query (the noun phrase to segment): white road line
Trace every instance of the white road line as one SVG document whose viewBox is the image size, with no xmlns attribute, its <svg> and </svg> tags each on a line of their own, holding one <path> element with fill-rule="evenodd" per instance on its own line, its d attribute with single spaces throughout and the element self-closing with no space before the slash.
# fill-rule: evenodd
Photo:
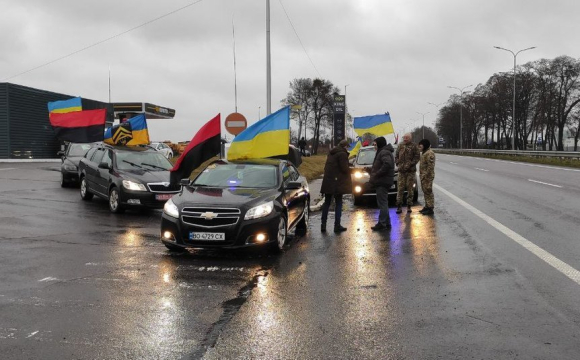
<svg viewBox="0 0 580 360">
<path fill-rule="evenodd" d="M 0 169 L 0 171 L 5 170 L 13 170 L 16 168 L 4 168 Z"/>
<path fill-rule="evenodd" d="M 60 280 L 54 277 L 47 277 L 39 280 L 37 281 L 41 282 L 53 281 L 57 281 Z"/>
<path fill-rule="evenodd" d="M 563 186 L 552 184 L 548 183 L 535 180 L 529 179 L 528 180 L 528 181 L 541 184 L 554 187 L 559 188 L 563 188 Z"/>
<path fill-rule="evenodd" d="M 519 165 L 527 166 L 532 167 L 536 167 L 550 169 L 575 172 L 580 172 L 580 169 L 569 168 L 552 166 L 546 165 L 535 164 L 520 162 L 506 160 L 494 159 L 478 157 L 473 157 L 458 155 L 445 154 L 441 154 L 439 155 L 446 156 L 454 156 L 473 159 L 477 159 L 487 161 L 492 161 L 501 162 Z"/>
<path fill-rule="evenodd" d="M 490 171 L 485 169 L 480 168 L 474 168 L 477 170 L 487 172 Z"/>
<path fill-rule="evenodd" d="M 39 331 L 36 331 L 31 333 L 25 338 L 29 338 L 37 334 Z"/>
<path fill-rule="evenodd" d="M 517 243 L 557 270 L 570 279 L 579 285 L 580 285 L 580 271 L 577 270 L 548 252 L 539 247 L 517 233 L 482 212 L 436 184 L 433 184 L 435 188 L 445 194 L 465 208 Z"/>
<path fill-rule="evenodd" d="M 449 162 L 452 164 L 457 165 L 459 163 L 453 162 Z"/>
</svg>

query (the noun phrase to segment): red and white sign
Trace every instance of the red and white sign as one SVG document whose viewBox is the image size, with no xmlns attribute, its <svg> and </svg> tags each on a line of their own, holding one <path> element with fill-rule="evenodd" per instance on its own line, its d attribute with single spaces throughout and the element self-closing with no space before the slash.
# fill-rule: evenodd
<svg viewBox="0 0 580 360">
<path fill-rule="evenodd" d="M 247 128 L 247 123 L 246 118 L 242 114 L 238 113 L 232 113 L 226 117 L 225 123 L 225 127 L 228 132 L 233 135 L 237 135 Z"/>
</svg>

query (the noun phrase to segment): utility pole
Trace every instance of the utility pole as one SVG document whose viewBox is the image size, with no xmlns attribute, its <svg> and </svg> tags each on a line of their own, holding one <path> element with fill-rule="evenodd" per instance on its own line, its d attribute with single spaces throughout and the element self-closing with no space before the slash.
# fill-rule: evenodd
<svg viewBox="0 0 580 360">
<path fill-rule="evenodd" d="M 512 51 L 498 46 L 494 46 L 494 48 L 510 52 L 514 56 L 513 79 L 513 97 L 512 120 L 512 144 L 511 146 L 512 150 L 515 150 L 515 140 L 516 130 L 515 123 L 516 119 L 515 115 L 516 95 L 516 58 L 519 53 L 528 50 L 534 49 L 537 47 L 532 47 L 520 50 L 515 53 Z"/>
<path fill-rule="evenodd" d="M 416 113 L 422 115 L 423 119 L 422 134 L 422 138 L 425 139 L 425 125 L 424 121 L 425 119 L 425 115 L 429 114 L 429 112 L 425 113 L 422 113 L 418 112 Z"/>
<path fill-rule="evenodd" d="M 267 61 L 267 115 L 271 115 L 271 61 L 270 38 L 270 0 L 266 0 L 266 49 L 267 55 L 266 53 Z"/>
<path fill-rule="evenodd" d="M 460 93 L 460 149 L 464 148 L 463 147 L 463 140 L 462 142 L 463 137 L 462 124 L 463 124 L 462 117 L 462 107 L 463 109 L 462 97 L 464 93 L 464 90 L 474 85 L 468 85 L 468 86 L 461 88 L 461 89 L 456 87 L 448 86 L 448 88 L 450 88 L 458 90 Z"/>
</svg>

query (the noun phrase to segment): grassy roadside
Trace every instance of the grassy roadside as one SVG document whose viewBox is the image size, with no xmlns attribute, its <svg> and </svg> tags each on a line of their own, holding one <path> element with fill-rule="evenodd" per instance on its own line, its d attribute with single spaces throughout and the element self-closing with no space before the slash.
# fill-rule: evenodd
<svg viewBox="0 0 580 360">
<path fill-rule="evenodd" d="M 465 156 L 486 158 L 511 161 L 515 161 L 538 164 L 557 166 L 567 167 L 580 168 L 580 161 L 575 159 L 568 159 L 550 158 L 527 156 L 503 155 L 500 154 L 496 155 L 481 154 L 471 153 L 465 153 L 459 154 L 452 152 L 448 152 L 440 150 L 436 152 L 445 154 Z"/>
</svg>

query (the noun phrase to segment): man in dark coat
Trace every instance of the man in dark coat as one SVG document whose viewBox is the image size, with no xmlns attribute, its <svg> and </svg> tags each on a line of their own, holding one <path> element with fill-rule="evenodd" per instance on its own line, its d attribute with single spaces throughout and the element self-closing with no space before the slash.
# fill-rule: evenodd
<svg viewBox="0 0 580 360">
<path fill-rule="evenodd" d="M 376 150 L 376 154 L 371 169 L 369 182 L 376 187 L 377 202 L 380 209 L 378 223 L 371 229 L 377 231 L 391 228 L 389 212 L 388 197 L 389 190 L 394 182 L 394 159 L 392 153 L 394 149 L 391 144 L 387 145 L 385 137 L 377 137 L 373 144 Z"/>
<path fill-rule="evenodd" d="M 326 223 L 330 205 L 333 197 L 335 201 L 335 218 L 334 229 L 335 233 L 340 233 L 347 229 L 340 224 L 342 211 L 342 200 L 343 194 L 348 194 L 352 192 L 352 187 L 351 174 L 348 159 L 349 154 L 347 150 L 349 145 L 347 140 L 342 140 L 336 147 L 332 149 L 327 157 L 321 189 L 321 193 L 324 194 L 325 199 L 322 208 L 321 231 L 326 232 Z"/>
<path fill-rule="evenodd" d="M 298 145 L 302 156 L 305 156 L 305 150 L 307 143 L 304 137 L 303 137 L 299 140 Z"/>
</svg>

